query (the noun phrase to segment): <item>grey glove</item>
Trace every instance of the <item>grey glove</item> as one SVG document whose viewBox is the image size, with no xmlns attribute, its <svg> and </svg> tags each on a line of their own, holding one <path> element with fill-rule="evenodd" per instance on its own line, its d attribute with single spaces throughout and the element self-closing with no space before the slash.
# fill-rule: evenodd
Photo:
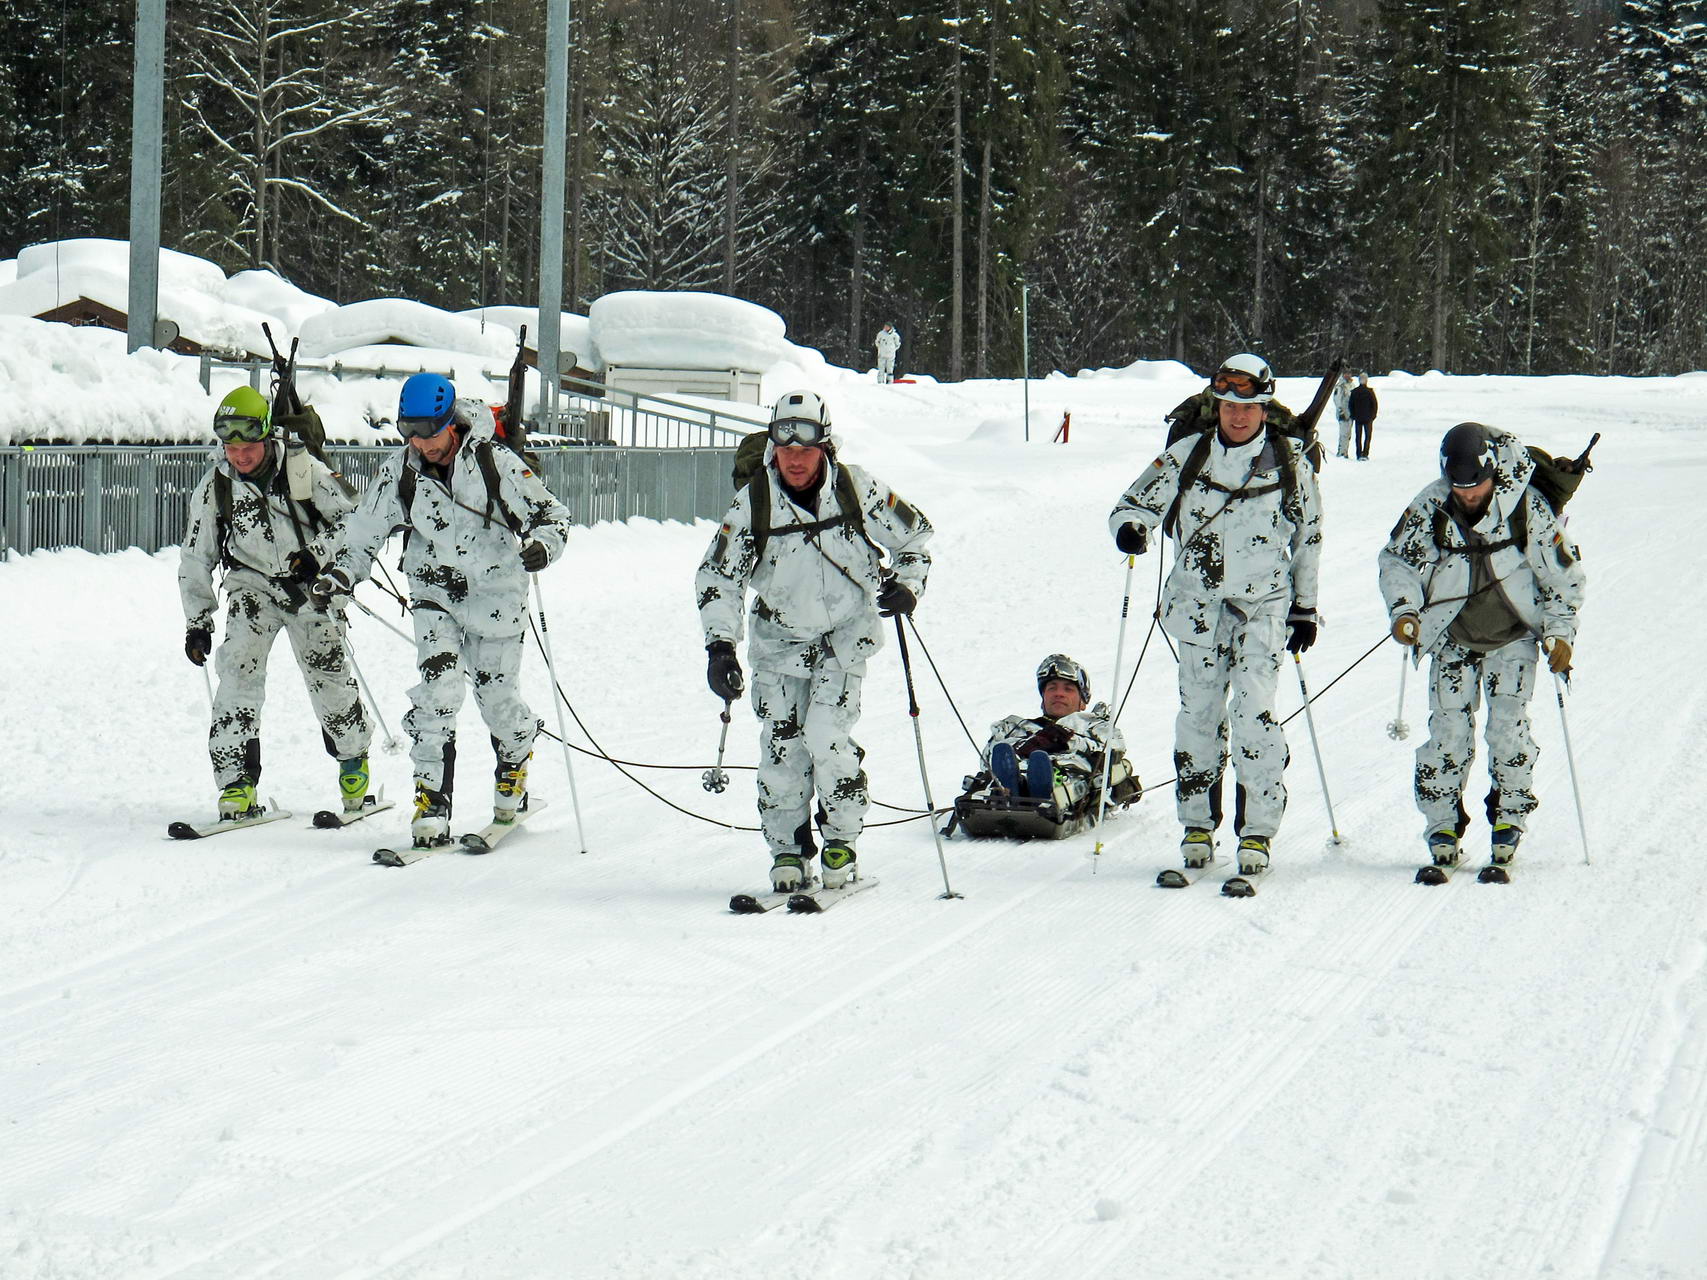
<svg viewBox="0 0 1707 1280">
<path fill-rule="evenodd" d="M 881 617 L 892 617 L 898 614 L 910 616 L 917 604 L 917 598 L 911 590 L 898 580 L 892 578 L 883 583 L 877 594 L 876 601 Z"/>
<path fill-rule="evenodd" d="M 309 588 L 309 594 L 315 606 L 322 609 L 328 608 L 337 596 L 351 594 L 353 589 L 349 579 L 342 571 L 335 569 L 328 569 L 313 581 Z"/>
<path fill-rule="evenodd" d="M 530 537 L 521 544 L 520 556 L 523 567 L 528 573 L 537 573 L 549 564 L 549 555 L 544 545 Z"/>
</svg>

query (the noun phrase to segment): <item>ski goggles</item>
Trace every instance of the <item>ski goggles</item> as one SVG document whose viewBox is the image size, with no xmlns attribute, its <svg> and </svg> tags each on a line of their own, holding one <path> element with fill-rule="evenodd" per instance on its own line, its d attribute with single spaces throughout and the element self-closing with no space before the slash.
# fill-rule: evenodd
<svg viewBox="0 0 1707 1280">
<path fill-rule="evenodd" d="M 1222 369 L 1215 374 L 1211 383 L 1212 389 L 1218 393 L 1228 393 L 1243 397 L 1251 397 L 1259 393 L 1272 391 L 1272 383 L 1260 380 L 1246 371 Z"/>
<path fill-rule="evenodd" d="M 1055 679 L 1065 680 L 1083 689 L 1088 686 L 1088 680 L 1082 666 L 1063 655 L 1053 655 L 1042 663 L 1037 671 L 1037 681 L 1040 688 L 1049 681 Z"/>
<path fill-rule="evenodd" d="M 430 438 L 439 434 L 450 425 L 453 414 L 448 410 L 444 413 L 434 417 L 400 417 L 397 421 L 398 428 L 403 438 Z"/>
<path fill-rule="evenodd" d="M 769 438 L 777 447 L 792 446 L 814 447 L 822 445 L 828 434 L 828 428 L 818 421 L 802 418 L 790 418 L 773 421 L 768 428 Z"/>
<path fill-rule="evenodd" d="M 221 414 L 216 417 L 213 424 L 215 433 L 221 442 L 229 444 L 244 444 L 262 442 L 271 436 L 271 422 L 267 419 L 235 414 Z"/>
</svg>

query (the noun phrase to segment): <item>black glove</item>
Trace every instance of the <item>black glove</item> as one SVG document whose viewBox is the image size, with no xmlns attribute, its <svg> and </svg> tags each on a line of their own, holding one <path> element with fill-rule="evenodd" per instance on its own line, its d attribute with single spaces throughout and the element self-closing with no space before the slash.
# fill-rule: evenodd
<svg viewBox="0 0 1707 1280">
<path fill-rule="evenodd" d="M 917 599 L 913 592 L 897 579 L 891 578 L 884 582 L 877 594 L 876 601 L 881 617 L 892 617 L 898 614 L 910 616 L 916 607 Z"/>
<path fill-rule="evenodd" d="M 306 549 L 289 552 L 286 558 L 287 569 L 290 580 L 296 583 L 306 585 L 312 582 L 320 573 L 320 566 L 316 557 Z"/>
<path fill-rule="evenodd" d="M 193 627 L 186 630 L 184 651 L 187 657 L 193 664 L 199 667 L 204 665 L 211 651 L 212 643 L 211 631 L 207 628 L 197 628 Z"/>
<path fill-rule="evenodd" d="M 342 571 L 335 569 L 329 569 L 316 578 L 309 587 L 309 594 L 317 608 L 326 609 L 337 595 L 352 593 L 352 587 L 348 579 Z"/>
<path fill-rule="evenodd" d="M 1318 627 L 1316 611 L 1313 607 L 1303 607 L 1294 605 L 1286 620 L 1290 633 L 1286 645 L 1288 652 L 1298 654 L 1308 650 L 1314 643 L 1317 637 Z"/>
<path fill-rule="evenodd" d="M 734 646 L 731 642 L 720 640 L 707 645 L 708 662 L 707 677 L 711 691 L 726 702 L 740 699 L 744 690 L 744 680 Z"/>
<path fill-rule="evenodd" d="M 1141 522 L 1128 522 L 1120 527 L 1115 534 L 1115 541 L 1118 549 L 1124 554 L 1133 555 L 1143 554 L 1147 550 L 1148 540 L 1147 528 Z"/>
<path fill-rule="evenodd" d="M 1033 751 L 1042 750 L 1049 754 L 1056 754 L 1067 750 L 1071 741 L 1071 734 L 1069 730 L 1057 723 L 1051 723 L 1043 726 L 1028 739 L 1016 752 L 1022 761 Z"/>
<path fill-rule="evenodd" d="M 544 545 L 529 537 L 521 545 L 520 556 L 523 567 L 528 573 L 537 573 L 547 566 L 550 558 Z"/>
</svg>

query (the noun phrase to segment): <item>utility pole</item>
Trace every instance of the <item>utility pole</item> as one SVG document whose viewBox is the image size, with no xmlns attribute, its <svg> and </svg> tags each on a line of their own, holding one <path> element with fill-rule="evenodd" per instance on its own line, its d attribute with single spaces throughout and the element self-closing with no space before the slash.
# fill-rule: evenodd
<svg viewBox="0 0 1707 1280">
<path fill-rule="evenodd" d="M 1024 411 L 1024 440 L 1029 443 L 1029 367 L 1028 282 L 1022 278 L 1022 380 Z"/>
<path fill-rule="evenodd" d="M 133 72 L 133 109 L 130 193 L 127 352 L 133 352 L 156 344 L 162 177 L 163 80 L 165 29 L 165 0 L 137 0 Z"/>
<path fill-rule="evenodd" d="M 570 0 L 548 0 L 546 45 L 539 270 L 537 368 L 540 380 L 540 422 L 546 432 L 555 430 L 558 397 L 563 286 L 563 228 L 565 208 L 565 167 L 567 120 Z"/>
</svg>

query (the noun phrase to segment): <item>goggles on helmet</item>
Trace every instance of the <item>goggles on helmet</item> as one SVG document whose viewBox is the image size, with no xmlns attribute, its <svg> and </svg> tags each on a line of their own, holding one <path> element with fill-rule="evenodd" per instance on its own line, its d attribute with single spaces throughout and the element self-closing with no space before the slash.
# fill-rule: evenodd
<svg viewBox="0 0 1707 1280">
<path fill-rule="evenodd" d="M 822 423 L 815 420 L 802 418 L 788 418 L 770 422 L 768 430 L 770 440 L 779 447 L 794 445 L 809 447 L 822 445 L 828 434 L 828 428 Z"/>
<path fill-rule="evenodd" d="M 1251 397 L 1261 392 L 1272 390 L 1272 384 L 1260 380 L 1248 372 L 1237 370 L 1224 369 L 1217 372 L 1212 379 L 1212 390 L 1218 393 L 1229 393 L 1243 397 Z"/>
<path fill-rule="evenodd" d="M 399 417 L 397 426 L 403 438 L 430 438 L 439 434 L 450 425 L 452 414 L 448 409 L 443 414 L 431 417 Z"/>
<path fill-rule="evenodd" d="M 271 424 L 269 420 L 241 414 L 220 414 L 215 417 L 213 427 L 218 440 L 228 444 L 243 444 L 263 442 L 271 436 Z"/>
<path fill-rule="evenodd" d="M 1051 680 L 1058 679 L 1072 683 L 1080 689 L 1082 695 L 1088 696 L 1089 681 L 1086 673 L 1081 665 L 1065 655 L 1054 654 L 1045 659 L 1037 671 L 1037 683 L 1040 690 Z"/>
</svg>

